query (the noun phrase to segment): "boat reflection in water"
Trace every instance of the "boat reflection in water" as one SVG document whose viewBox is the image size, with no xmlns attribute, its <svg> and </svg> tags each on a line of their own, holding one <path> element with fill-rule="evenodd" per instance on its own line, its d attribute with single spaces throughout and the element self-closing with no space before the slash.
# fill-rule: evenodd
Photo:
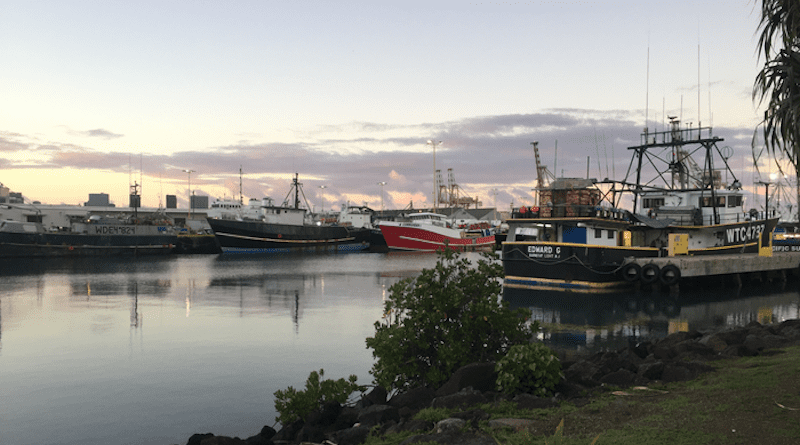
<svg viewBox="0 0 800 445">
<path fill-rule="evenodd" d="M 602 295 L 551 291 L 540 291 L 505 288 L 502 296 L 514 308 L 524 307 L 532 311 L 532 318 L 541 324 L 540 338 L 564 359 L 576 358 L 600 351 L 619 349 L 633 343 L 657 340 L 675 332 L 695 330 L 701 331 L 730 327 L 743 326 L 752 321 L 757 321 L 763 324 L 778 323 L 788 319 L 800 318 L 800 292 L 795 281 L 740 288 L 695 289 L 681 290 L 673 294 L 647 291 L 634 291 Z"/>
</svg>

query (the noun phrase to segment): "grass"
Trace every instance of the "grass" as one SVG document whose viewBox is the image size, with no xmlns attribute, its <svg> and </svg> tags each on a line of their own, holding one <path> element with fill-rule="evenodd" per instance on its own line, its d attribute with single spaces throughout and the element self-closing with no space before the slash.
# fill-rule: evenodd
<svg viewBox="0 0 800 445">
<path fill-rule="evenodd" d="M 649 387 L 659 391 L 623 390 L 627 395 L 613 395 L 614 388 L 593 397 L 589 404 L 578 407 L 566 402 L 554 409 L 518 410 L 511 401 L 480 406 L 493 418 L 513 417 L 529 420 L 529 428 L 520 430 L 490 429 L 488 420 L 479 423 L 479 430 L 490 435 L 501 445 L 597 445 L 620 444 L 653 445 L 724 445 L 735 444 L 758 445 L 792 445 L 800 443 L 800 346 L 791 346 L 762 356 L 721 360 L 708 363 L 718 369 L 691 381 Z M 406 434 L 371 438 L 368 445 L 389 445 L 398 443 L 413 434 Z M 418 416 L 435 422 L 452 414 L 452 410 L 424 410 Z"/>
</svg>

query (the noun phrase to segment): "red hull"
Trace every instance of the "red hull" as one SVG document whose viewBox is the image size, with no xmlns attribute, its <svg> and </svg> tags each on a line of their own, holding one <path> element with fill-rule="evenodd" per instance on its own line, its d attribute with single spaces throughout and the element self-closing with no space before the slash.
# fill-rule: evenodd
<svg viewBox="0 0 800 445">
<path fill-rule="evenodd" d="M 494 235 L 481 237 L 471 237 L 463 238 L 444 235 L 432 231 L 417 227 L 407 227 L 391 225 L 380 225 L 380 228 L 389 249 L 397 250 L 418 251 L 438 251 L 443 250 L 447 247 L 461 251 L 486 250 L 492 250 L 495 246 L 495 239 Z"/>
</svg>

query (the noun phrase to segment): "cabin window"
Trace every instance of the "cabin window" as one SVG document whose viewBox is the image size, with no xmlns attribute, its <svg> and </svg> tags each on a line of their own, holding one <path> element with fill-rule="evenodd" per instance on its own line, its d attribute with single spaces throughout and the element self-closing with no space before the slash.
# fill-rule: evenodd
<svg viewBox="0 0 800 445">
<path fill-rule="evenodd" d="M 594 235 L 596 239 L 598 239 L 602 238 L 602 229 L 595 229 L 595 235 Z"/>
<path fill-rule="evenodd" d="M 615 231 L 613 230 L 608 230 L 607 233 L 607 238 L 610 239 L 614 239 L 615 237 Z"/>
<path fill-rule="evenodd" d="M 712 197 L 701 197 L 700 200 L 700 205 L 703 207 L 713 207 L 711 204 L 715 202 Z M 720 196 L 716 197 L 716 203 L 715 207 L 725 207 L 725 196 Z"/>
<path fill-rule="evenodd" d="M 727 207 L 729 208 L 736 207 L 741 207 L 742 205 L 742 196 L 729 196 L 728 199 Z"/>
<path fill-rule="evenodd" d="M 646 208 L 656 208 L 664 205 L 665 201 L 666 200 L 662 197 L 663 198 L 644 198 L 643 201 L 643 207 Z"/>
<path fill-rule="evenodd" d="M 26 218 L 27 222 L 36 223 L 42 223 L 42 215 L 27 215 Z"/>
</svg>

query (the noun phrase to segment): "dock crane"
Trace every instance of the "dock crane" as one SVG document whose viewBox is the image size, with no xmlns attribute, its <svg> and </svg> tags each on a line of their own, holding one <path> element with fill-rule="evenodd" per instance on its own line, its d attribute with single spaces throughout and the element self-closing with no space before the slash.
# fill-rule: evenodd
<svg viewBox="0 0 800 445">
<path fill-rule="evenodd" d="M 547 169 L 547 167 L 541 164 L 538 148 L 538 140 L 530 143 L 533 147 L 535 158 L 537 177 L 536 187 L 534 190 L 536 191 L 535 198 L 535 205 L 539 206 L 539 191 L 547 187 L 551 181 L 555 179 L 554 175 Z"/>
</svg>

